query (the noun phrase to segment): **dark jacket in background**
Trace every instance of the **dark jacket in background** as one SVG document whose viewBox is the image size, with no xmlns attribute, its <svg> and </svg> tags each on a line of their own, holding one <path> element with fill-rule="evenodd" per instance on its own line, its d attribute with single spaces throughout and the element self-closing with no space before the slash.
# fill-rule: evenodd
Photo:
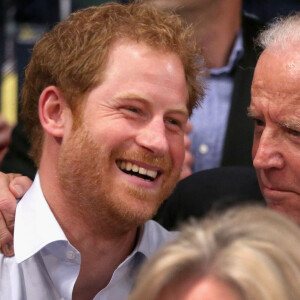
<svg viewBox="0 0 300 300">
<path fill-rule="evenodd" d="M 163 204 L 154 219 L 169 230 L 177 229 L 178 225 L 189 220 L 191 217 L 202 218 L 212 211 L 220 211 L 236 205 L 245 204 L 265 204 L 263 197 L 260 191 L 255 172 L 253 167 L 236 167 L 224 167 L 206 170 L 195 173 L 185 179 L 180 181 L 172 194 Z"/>
<path fill-rule="evenodd" d="M 247 107 L 249 106 L 251 99 L 251 85 L 255 67 L 260 53 L 254 46 L 254 40 L 257 36 L 259 32 L 263 29 L 264 25 L 256 19 L 243 15 L 242 22 L 243 38 L 244 54 L 236 66 L 233 71 L 234 83 L 232 98 L 223 151 L 221 166 L 243 165 L 248 166 L 252 166 L 252 159 L 251 154 L 253 134 L 253 121 L 247 117 Z"/>
</svg>

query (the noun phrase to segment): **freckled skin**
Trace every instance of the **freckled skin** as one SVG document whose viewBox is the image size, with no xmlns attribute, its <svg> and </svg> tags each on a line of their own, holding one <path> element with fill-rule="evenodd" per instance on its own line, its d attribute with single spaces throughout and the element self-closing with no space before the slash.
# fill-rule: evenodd
<svg viewBox="0 0 300 300">
<path fill-rule="evenodd" d="M 253 117 L 255 121 L 255 128 L 252 153 L 254 166 L 256 170 L 260 187 L 269 207 L 282 212 L 286 214 L 300 224 L 300 88 L 299 84 L 300 80 L 300 55 L 298 49 L 292 47 L 288 50 L 268 50 L 264 51 L 259 60 L 256 67 L 252 87 L 252 98 L 250 108 L 250 113 Z"/>
</svg>

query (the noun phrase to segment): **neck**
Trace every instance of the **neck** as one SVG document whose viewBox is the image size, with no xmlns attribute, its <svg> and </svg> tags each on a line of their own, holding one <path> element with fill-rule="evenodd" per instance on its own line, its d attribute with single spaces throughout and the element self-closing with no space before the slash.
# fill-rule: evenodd
<svg viewBox="0 0 300 300">
<path fill-rule="evenodd" d="M 80 272 L 74 287 L 72 299 L 93 299 L 98 292 L 108 285 L 113 273 L 122 262 L 128 257 L 135 247 L 137 238 L 137 231 L 131 231 L 121 237 L 122 238 L 106 240 L 99 242 L 99 240 L 93 242 L 93 238 L 87 240 L 80 245 L 81 261 Z"/>
<path fill-rule="evenodd" d="M 198 45 L 201 50 L 208 68 L 219 68 L 225 66 L 227 63 L 237 34 L 241 27 L 241 0 L 225 0 L 219 1 L 213 0 L 205 9 L 185 10 L 179 12 L 182 17 L 195 27 L 196 37 Z"/>
</svg>

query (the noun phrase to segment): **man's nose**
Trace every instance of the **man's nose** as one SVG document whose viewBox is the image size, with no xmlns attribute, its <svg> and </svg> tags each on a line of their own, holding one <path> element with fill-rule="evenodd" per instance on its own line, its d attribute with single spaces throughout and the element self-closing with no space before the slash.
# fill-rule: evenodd
<svg viewBox="0 0 300 300">
<path fill-rule="evenodd" d="M 150 151 L 159 156 L 162 156 L 166 154 L 169 149 L 168 141 L 166 135 L 165 121 L 161 118 L 155 118 L 151 120 L 140 129 L 136 137 L 136 143 L 140 146 Z"/>
<path fill-rule="evenodd" d="M 284 167 L 284 161 L 283 154 L 281 150 L 282 145 L 282 141 L 279 141 L 277 137 L 268 132 L 263 132 L 263 133 L 258 141 L 254 140 L 253 149 L 253 164 L 256 169 L 264 169 L 275 168 L 280 169 Z"/>
</svg>

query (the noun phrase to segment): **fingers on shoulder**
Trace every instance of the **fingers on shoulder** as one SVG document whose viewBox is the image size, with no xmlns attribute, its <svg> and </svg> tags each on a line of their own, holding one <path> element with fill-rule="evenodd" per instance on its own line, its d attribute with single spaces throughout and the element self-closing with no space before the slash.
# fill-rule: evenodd
<svg viewBox="0 0 300 300">
<path fill-rule="evenodd" d="M 29 178 L 25 176 L 17 176 L 10 181 L 9 185 L 9 189 L 17 199 L 23 197 L 26 192 L 30 187 L 32 184 L 32 180 Z"/>
<path fill-rule="evenodd" d="M 2 251 L 5 256 L 10 256 L 14 255 L 13 242 L 13 238 L 12 234 L 9 230 L 7 226 L 7 224 L 2 213 L 0 213 L 0 247 L 1 253 Z M 12 222 L 12 226 L 13 228 L 13 224 Z"/>
</svg>

